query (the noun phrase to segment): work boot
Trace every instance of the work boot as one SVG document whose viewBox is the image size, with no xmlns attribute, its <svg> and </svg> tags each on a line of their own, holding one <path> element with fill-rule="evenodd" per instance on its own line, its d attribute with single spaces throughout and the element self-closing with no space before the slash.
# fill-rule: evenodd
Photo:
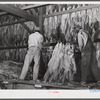
<svg viewBox="0 0 100 100">
<path fill-rule="evenodd" d="M 81 85 L 86 87 L 87 86 L 86 82 L 82 81 L 81 80 Z"/>
</svg>

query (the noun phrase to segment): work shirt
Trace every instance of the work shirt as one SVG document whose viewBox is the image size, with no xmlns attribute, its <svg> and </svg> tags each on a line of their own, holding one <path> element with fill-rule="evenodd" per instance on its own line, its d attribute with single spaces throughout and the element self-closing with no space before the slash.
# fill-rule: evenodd
<svg viewBox="0 0 100 100">
<path fill-rule="evenodd" d="M 38 32 L 34 32 L 36 33 L 31 33 L 33 34 L 29 35 L 28 44 L 29 49 L 31 47 L 35 47 L 33 46 L 38 47 L 39 47 L 41 50 L 43 41 L 43 36 Z"/>
<path fill-rule="evenodd" d="M 78 34 L 78 44 L 81 51 L 86 45 L 88 39 L 88 35 L 82 30 L 80 30 Z"/>
</svg>

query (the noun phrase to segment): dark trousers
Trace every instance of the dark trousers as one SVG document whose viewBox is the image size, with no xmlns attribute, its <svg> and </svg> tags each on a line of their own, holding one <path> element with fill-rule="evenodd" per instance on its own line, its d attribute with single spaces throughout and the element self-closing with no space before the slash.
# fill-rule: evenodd
<svg viewBox="0 0 100 100">
<path fill-rule="evenodd" d="M 82 76 L 81 81 L 87 82 L 85 81 L 87 81 L 87 77 L 90 71 L 91 71 L 93 75 L 96 80 L 96 81 L 100 81 L 100 69 L 98 67 L 96 57 L 96 52 L 93 46 L 91 41 L 88 40 L 87 44 L 83 50 L 82 51 L 81 67 L 81 71 L 82 75 L 80 76 Z"/>
<path fill-rule="evenodd" d="M 75 56 L 76 69 L 77 72 L 76 73 L 74 76 L 74 81 L 80 82 L 81 80 L 81 52 L 77 51 L 79 52 L 74 52 Z"/>
</svg>

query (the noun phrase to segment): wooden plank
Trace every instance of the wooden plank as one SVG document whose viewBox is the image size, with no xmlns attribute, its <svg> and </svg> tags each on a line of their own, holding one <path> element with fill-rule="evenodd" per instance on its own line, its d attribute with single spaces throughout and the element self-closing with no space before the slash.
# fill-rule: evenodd
<svg viewBox="0 0 100 100">
<path fill-rule="evenodd" d="M 28 46 L 26 45 L 22 46 L 18 46 L 8 47 L 0 47 L 0 50 L 11 49 L 17 49 L 28 48 Z M 43 48 L 50 47 L 50 46 L 54 46 L 58 43 L 54 42 L 56 43 L 45 43 L 43 44 Z M 68 42 L 67 40 L 67 43 L 71 43 L 73 42 Z"/>
<path fill-rule="evenodd" d="M 49 5 L 50 4 L 36 4 L 32 5 L 20 8 L 23 10 L 27 10 L 32 9 L 38 7 Z M 0 16 L 8 14 L 7 12 L 0 12 Z"/>
<path fill-rule="evenodd" d="M 3 81 L 4 84 L 15 84 L 16 86 L 17 84 L 27 84 L 27 85 L 41 85 L 41 86 L 45 86 L 45 87 L 61 88 L 61 89 L 75 89 L 75 87 L 72 87 L 72 86 L 64 86 L 62 85 L 61 87 L 60 85 L 52 84 L 52 83 L 43 83 L 43 82 L 25 81 L 25 80 L 5 80 L 5 81 Z M 2 82 L 2 81 L 1 82 Z"/>
<path fill-rule="evenodd" d="M 60 84 L 50 83 L 36 82 L 32 81 L 18 80 L 4 80 L 0 82 L 6 84 L 11 84 L 15 85 L 19 84 L 28 85 L 32 85 L 37 87 L 37 86 L 41 88 L 44 87 L 54 88 L 63 89 L 73 89 L 71 90 L 76 89 L 78 88 L 76 87 L 78 87 L 79 90 L 79 87 L 77 86 L 75 85 L 71 85 L 65 84 L 67 85 Z M 88 86 L 83 86 L 85 87 L 80 87 L 84 89 L 89 89 Z"/>
<path fill-rule="evenodd" d="M 0 50 L 4 50 L 11 49 L 19 49 L 28 48 L 28 45 L 23 45 L 25 46 L 17 46 L 5 47 L 0 47 Z M 43 46 L 43 48 L 51 46 L 55 46 L 57 44 L 55 43 L 44 43 Z"/>
<path fill-rule="evenodd" d="M 0 16 L 8 14 L 7 12 L 0 12 Z"/>
<path fill-rule="evenodd" d="M 43 47 L 47 47 L 54 46 L 58 43 L 45 43 L 44 42 Z"/>
<path fill-rule="evenodd" d="M 23 7 L 20 9 L 27 10 L 32 9 L 38 7 L 49 5 L 50 4 L 33 4 L 35 5 L 25 6 L 27 7 Z"/>
<path fill-rule="evenodd" d="M 85 6 L 74 9 L 64 11 L 60 12 L 58 12 L 46 15 L 42 16 L 45 18 L 56 16 L 69 13 L 80 11 L 88 9 L 97 8 L 95 7 L 100 7 L 100 4 L 94 4 L 96 5 Z"/>
<path fill-rule="evenodd" d="M 0 50 L 4 50 L 11 49 L 19 49 L 28 48 L 27 44 L 26 46 L 18 46 L 6 47 L 0 47 Z"/>
<path fill-rule="evenodd" d="M 36 13 L 35 13 L 32 15 L 27 14 L 26 12 L 19 8 L 15 7 L 16 6 L 6 4 L 5 6 L 5 4 L 1 4 L 0 7 L 0 9 L 14 15 L 17 16 L 21 17 L 27 20 L 34 21 L 37 26 L 39 25 L 38 21 L 38 17 Z"/>
<path fill-rule="evenodd" d="M 23 19 L 20 20 L 11 22 L 8 23 L 8 22 L 0 25 L 0 27 L 8 26 L 21 23 L 23 22 L 27 22 L 27 20 Z"/>
</svg>

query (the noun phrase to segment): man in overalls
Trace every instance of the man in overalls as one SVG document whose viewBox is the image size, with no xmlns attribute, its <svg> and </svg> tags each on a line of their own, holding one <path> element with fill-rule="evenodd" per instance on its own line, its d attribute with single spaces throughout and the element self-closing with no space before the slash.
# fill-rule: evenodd
<svg viewBox="0 0 100 100">
<path fill-rule="evenodd" d="M 78 35 L 78 42 L 79 48 L 81 52 L 81 83 L 84 87 L 85 86 L 87 81 L 87 77 L 90 71 L 91 71 L 98 84 L 100 85 L 100 69 L 98 68 L 96 56 L 96 51 L 93 44 L 91 39 L 88 34 L 89 33 L 83 32 L 85 31 L 80 28 L 82 27 L 78 25 L 77 28 L 78 32 L 79 30 Z"/>
</svg>

